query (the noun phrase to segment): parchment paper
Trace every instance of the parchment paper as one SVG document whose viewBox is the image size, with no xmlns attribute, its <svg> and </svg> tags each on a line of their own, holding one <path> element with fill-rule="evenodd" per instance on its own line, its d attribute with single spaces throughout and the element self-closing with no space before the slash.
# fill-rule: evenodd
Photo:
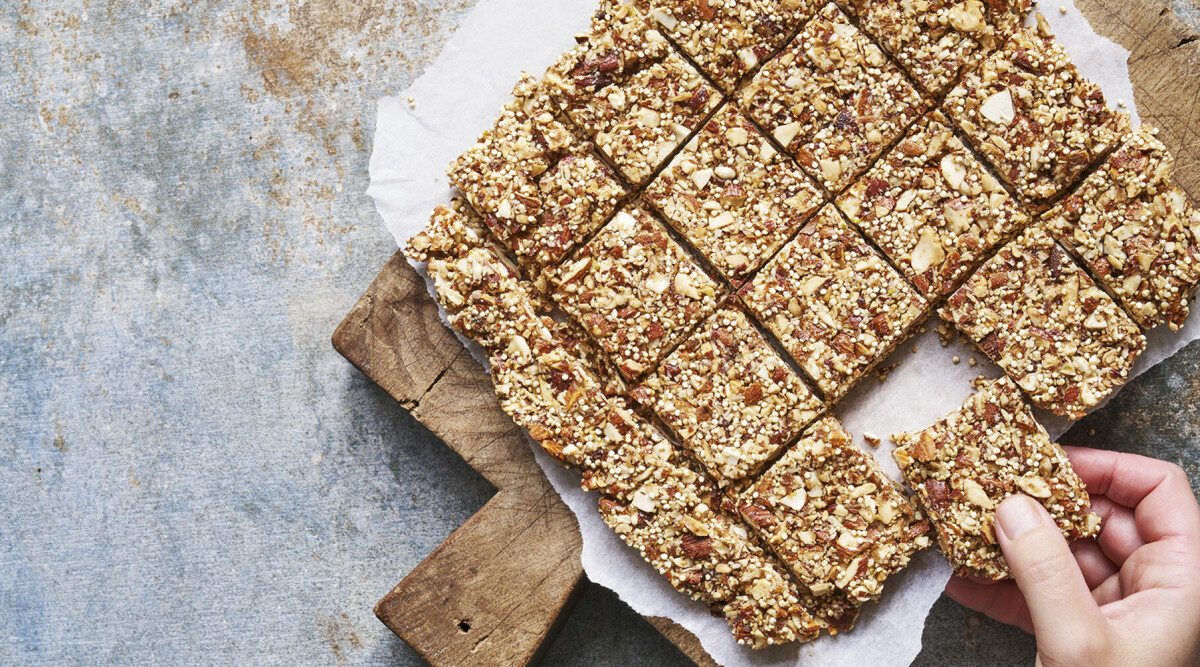
<svg viewBox="0 0 1200 667">
<path fill-rule="evenodd" d="M 522 71 L 539 74 L 573 43 L 573 34 L 586 29 L 597 0 L 481 0 L 467 17 L 434 64 L 405 93 L 380 100 L 368 190 L 388 228 L 400 245 L 424 227 L 434 206 L 448 202 L 451 190 L 444 174 L 445 165 L 472 145 L 478 133 L 490 126 Z M 881 604 L 866 605 L 855 631 L 809 644 L 754 651 L 736 645 L 723 618 L 714 618 L 706 607 L 682 596 L 602 523 L 596 507 L 597 498 L 578 489 L 578 475 L 559 466 L 531 442 L 542 468 L 579 521 L 584 542 L 582 562 L 590 580 L 610 588 L 641 615 L 668 617 L 693 632 L 713 658 L 724 665 L 908 665 L 919 652 L 925 618 L 950 575 L 950 568 L 935 550 L 921 553 L 907 570 L 889 579 Z M 921 428 L 961 405 L 972 390 L 971 381 L 978 376 L 999 377 L 1002 371 L 957 341 L 944 348 L 936 335 L 936 316 L 924 332 L 901 345 L 883 365 L 899 364 L 882 382 L 875 375 L 866 379 L 837 407 L 836 414 L 861 443 L 864 432 L 880 436 Z M 1042 10 L 1058 38 L 1067 47 L 1082 73 L 1102 85 L 1111 105 L 1123 100 L 1137 119 L 1127 67 L 1128 51 L 1095 33 L 1069 0 L 1062 14 L 1057 3 Z M 1151 344 L 1134 369 L 1139 375 L 1200 335 L 1200 317 L 1193 317 L 1183 331 L 1175 334 L 1163 327 L 1149 334 Z M 1055 439 L 1070 426 L 1065 420 L 1046 414 L 1038 415 Z M 889 474 L 899 478 L 887 441 L 874 454 Z M 485 363 L 477 345 L 469 344 L 477 359 Z"/>
</svg>

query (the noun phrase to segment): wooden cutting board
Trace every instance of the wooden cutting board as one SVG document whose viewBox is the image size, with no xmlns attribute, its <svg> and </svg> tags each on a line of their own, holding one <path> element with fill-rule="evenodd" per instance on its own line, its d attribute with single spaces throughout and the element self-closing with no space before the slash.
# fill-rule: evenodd
<svg viewBox="0 0 1200 667">
<path fill-rule="evenodd" d="M 333 334 L 333 345 L 342 355 L 385 390 L 499 490 L 489 502 L 433 552 L 375 607 L 376 616 L 433 665 L 512 665 L 536 661 L 565 618 L 584 582 L 580 560 L 581 540 L 576 520 L 548 483 L 520 431 L 500 409 L 488 375 L 441 322 L 424 282 L 397 252 Z M 1142 121 L 1161 127 L 1160 137 L 1177 155 L 1177 180 L 1196 202 L 1200 196 L 1200 45 L 1195 34 L 1159 0 L 1076 0 L 1098 31 L 1131 50 L 1130 69 Z M 650 622 L 698 664 L 715 665 L 692 634 L 666 619 L 650 618 Z M 1043 11 L 1059 11 L 1052 3 Z"/>
</svg>

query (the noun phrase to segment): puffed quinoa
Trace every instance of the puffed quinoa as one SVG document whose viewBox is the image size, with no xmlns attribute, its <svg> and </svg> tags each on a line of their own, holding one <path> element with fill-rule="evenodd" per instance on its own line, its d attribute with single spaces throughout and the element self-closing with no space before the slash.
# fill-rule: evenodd
<svg viewBox="0 0 1200 667">
<path fill-rule="evenodd" d="M 974 147 L 994 165 L 999 175 L 1029 202 L 1042 203 L 1069 188 L 1089 166 L 1121 142 L 1129 132 L 1129 115 L 1109 110 L 1099 86 L 1081 77 L 1064 48 L 1057 43 L 1040 13 L 1037 28 L 1022 28 L 976 70 L 969 72 L 947 97 L 942 108 L 961 127 Z"/>
<path fill-rule="evenodd" d="M 858 18 L 863 29 L 878 40 L 929 94 L 939 95 L 955 82 L 962 72 L 972 69 L 985 57 L 1000 46 L 1022 23 L 1032 4 L 1031 0 L 930 0 L 899 2 L 892 0 L 848 0 L 851 10 Z"/>
<path fill-rule="evenodd" d="M 729 91 L 748 73 L 775 54 L 793 34 L 823 3 L 819 0 L 715 0 L 698 2 L 694 0 L 635 0 L 635 5 L 708 75 L 725 90 Z"/>
<path fill-rule="evenodd" d="M 1144 330 L 1167 322 L 1173 331 L 1182 326 L 1188 315 L 1191 301 L 1200 282 L 1200 213 L 1172 181 L 1174 159 L 1155 136 L 1156 130 L 1144 124 L 1122 148 L 1112 154 L 1104 165 L 1045 217 L 1049 230 L 1070 250 L 1080 257 Z"/>
<path fill-rule="evenodd" d="M 1137 357 L 1145 350 L 1146 340 L 1136 325 L 1042 228 L 1034 226 L 1006 245 L 949 298 L 939 314 L 972 339 L 988 357 L 1000 366 L 1040 407 L 1071 419 L 1078 419 L 1124 382 Z"/>
<path fill-rule="evenodd" d="M 858 448 L 836 419 L 828 416 L 812 426 L 805 436 L 738 498 L 739 511 L 806 587 L 818 597 L 836 590 L 859 602 L 878 599 L 886 578 L 906 565 L 914 552 L 929 545 L 929 523 L 916 511 L 870 455 Z"/>
<path fill-rule="evenodd" d="M 822 204 L 820 192 L 809 178 L 789 159 L 775 150 L 772 143 L 731 104 L 726 104 L 684 148 L 646 189 L 646 199 L 717 268 L 735 285 L 740 285 L 746 276 L 760 267 L 804 222 Z"/>
<path fill-rule="evenodd" d="M 781 54 L 766 64 L 740 92 L 740 105 L 796 158 L 799 163 L 830 192 L 837 192 L 852 181 L 926 109 L 927 103 L 908 82 L 903 72 L 832 3 L 813 18 Z"/>
<path fill-rule="evenodd" d="M 1000 184 L 969 152 L 939 112 L 914 126 L 907 136 L 837 200 L 849 219 L 883 250 L 927 298 L 934 299 L 948 293 L 983 259 L 1027 224 L 1028 216 Z"/>
<path fill-rule="evenodd" d="M 635 400 L 652 408 L 720 484 L 757 473 L 761 466 L 804 429 L 823 409 L 822 403 L 736 308 L 726 307 L 719 311 L 659 365 L 658 371 L 630 393 Z"/>
<path fill-rule="evenodd" d="M 637 379 L 643 375 L 696 324 L 716 309 L 721 289 L 685 252 L 650 214 L 638 207 L 622 211 L 589 242 L 556 268 L 549 276 L 553 296 L 563 309 L 577 319 L 611 357 L 626 379 Z"/>
<path fill-rule="evenodd" d="M 739 294 L 750 311 L 772 332 L 831 402 L 841 397 L 920 322 L 929 305 L 857 232 L 851 229 L 833 205 L 826 205 L 798 234 Z"/>
<path fill-rule="evenodd" d="M 934 525 L 942 552 L 960 576 L 975 576 L 995 580 L 1011 578 L 1011 573 L 995 536 L 995 509 L 1004 499 L 1021 492 L 1042 504 L 1068 539 L 1081 539 L 1097 534 L 1101 517 L 1089 512 L 1090 500 L 1083 481 L 1074 473 L 1068 458 L 1036 420 L 1015 384 L 1006 377 L 989 383 L 966 400 L 962 408 L 921 431 L 890 436 L 900 446 L 892 453 L 921 507 Z"/>
</svg>

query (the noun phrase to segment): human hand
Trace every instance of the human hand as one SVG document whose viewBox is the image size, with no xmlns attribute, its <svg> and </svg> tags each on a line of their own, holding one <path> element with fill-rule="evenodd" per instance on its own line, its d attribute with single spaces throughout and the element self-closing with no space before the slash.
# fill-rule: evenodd
<svg viewBox="0 0 1200 667">
<path fill-rule="evenodd" d="M 997 510 L 997 538 L 1016 580 L 997 583 L 954 577 L 945 592 L 953 599 L 996 620 L 1020 627 L 1036 636 L 1039 665 L 1200 665 L 1200 510 L 1185 473 L 1180 466 L 1136 455 L 1068 447 L 1067 454 L 1090 494 L 1093 508 L 1103 519 L 1099 537 L 1068 544 L 1044 508 L 1021 494 L 1005 500 Z"/>
</svg>

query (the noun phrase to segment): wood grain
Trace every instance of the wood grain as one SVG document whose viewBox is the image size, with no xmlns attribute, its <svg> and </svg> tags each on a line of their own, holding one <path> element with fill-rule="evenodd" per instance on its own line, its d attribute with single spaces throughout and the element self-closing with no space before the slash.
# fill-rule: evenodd
<svg viewBox="0 0 1200 667">
<path fill-rule="evenodd" d="M 584 581 L 580 560 L 581 541 L 576 520 L 545 479 L 523 434 L 499 408 L 488 376 L 442 322 L 421 278 L 397 252 L 333 334 L 333 347 L 404 406 L 498 489 L 497 495 L 421 563 L 375 607 L 377 616 L 433 665 L 508 665 L 535 662 L 566 616 Z M 1077 0 L 1076 5 L 1102 34 L 1130 49 L 1130 70 L 1141 120 L 1161 128 L 1160 138 L 1176 154 L 1178 183 L 1197 201 L 1200 194 L 1200 39 L 1159 0 Z M 716 665 L 694 636 L 668 619 L 650 617 L 649 622 L 699 665 Z"/>
</svg>

